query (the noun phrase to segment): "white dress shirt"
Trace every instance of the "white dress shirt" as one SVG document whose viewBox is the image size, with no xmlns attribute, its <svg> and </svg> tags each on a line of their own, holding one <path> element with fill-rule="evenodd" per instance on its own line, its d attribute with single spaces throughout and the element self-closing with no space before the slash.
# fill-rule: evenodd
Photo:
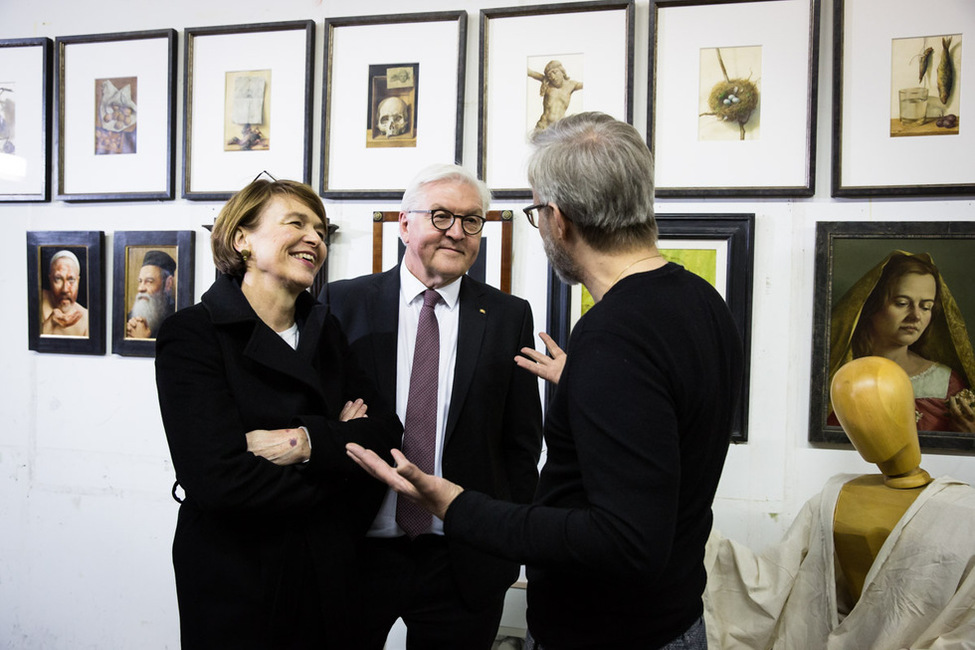
<svg viewBox="0 0 975 650">
<path fill-rule="evenodd" d="M 459 318 L 459 293 L 461 282 L 459 278 L 448 285 L 437 289 L 442 299 L 435 307 L 440 336 L 440 346 L 436 453 L 434 469 L 435 475 L 442 476 L 442 456 L 445 427 L 449 410 L 456 358 Z M 428 288 L 412 274 L 403 262 L 400 266 L 400 284 L 397 344 L 396 412 L 402 422 L 405 420 L 416 335 L 420 311 L 423 305 L 423 292 Z M 367 535 L 373 537 L 395 537 L 405 534 L 396 523 L 395 516 L 397 494 L 388 489 L 384 501 Z M 438 534 L 443 533 L 443 521 L 433 516 L 431 532 Z"/>
</svg>

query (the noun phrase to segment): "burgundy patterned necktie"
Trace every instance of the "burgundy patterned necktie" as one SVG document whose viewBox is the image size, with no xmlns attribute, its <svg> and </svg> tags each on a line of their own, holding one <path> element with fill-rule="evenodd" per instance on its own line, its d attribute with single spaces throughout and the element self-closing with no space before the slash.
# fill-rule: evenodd
<svg viewBox="0 0 975 650">
<path fill-rule="evenodd" d="M 434 468 L 437 426 L 440 341 L 439 328 L 434 308 L 441 296 L 434 290 L 429 289 L 424 292 L 424 303 L 419 316 L 404 427 L 403 454 L 421 470 L 433 474 Z M 429 532 L 433 516 L 405 497 L 399 496 L 397 500 L 396 521 L 411 539 L 422 533 Z"/>
</svg>

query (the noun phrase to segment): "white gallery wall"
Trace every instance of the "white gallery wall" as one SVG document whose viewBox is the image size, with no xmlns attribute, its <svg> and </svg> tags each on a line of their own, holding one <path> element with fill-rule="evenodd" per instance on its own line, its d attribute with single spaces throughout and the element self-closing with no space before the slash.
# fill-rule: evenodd
<svg viewBox="0 0 975 650">
<path fill-rule="evenodd" d="M 100 230 L 105 232 L 107 314 L 112 314 L 112 232 L 124 230 L 193 230 L 196 234 L 195 294 L 198 300 L 214 273 L 204 224 L 212 223 L 221 203 L 179 199 L 158 202 L 0 204 L 0 295 L 8 314 L 0 322 L 0 648 L 178 648 L 177 609 L 169 550 L 178 506 L 170 497 L 173 472 L 158 412 L 152 359 L 134 357 L 39 354 L 28 350 L 26 235 L 28 231 Z M 877 471 L 850 449 L 815 447 L 807 441 L 816 223 L 820 221 L 896 221 L 973 220 L 972 199 L 831 199 L 829 193 L 831 138 L 832 1 L 822 5 L 815 196 L 807 199 L 659 200 L 659 213 L 751 213 L 756 214 L 748 442 L 732 447 L 714 507 L 716 526 L 726 535 L 759 549 L 777 541 L 806 500 L 834 473 Z M 172 28 L 179 32 L 177 133 L 182 134 L 183 28 L 306 19 L 317 22 L 312 184 L 318 187 L 321 125 L 322 21 L 325 17 L 468 9 L 468 46 L 464 125 L 464 163 L 475 170 L 477 151 L 477 85 L 479 9 L 536 2 L 417 0 L 407 5 L 389 0 L 233 0 L 151 2 L 140 0 L 114 5 L 83 0 L 0 0 L 0 39 L 62 36 Z M 370 272 L 372 210 L 396 210 L 396 202 L 326 201 L 327 214 L 340 228 L 329 254 L 329 274 L 334 279 Z M 546 283 L 539 237 L 517 211 L 514 226 L 513 292 L 532 301 L 537 329 L 545 327 Z M 636 1 L 634 124 L 645 134 L 649 0 Z M 928 453 L 922 463 L 929 472 L 975 482 L 975 456 Z M 521 208 L 527 201 L 497 201 L 495 208 Z M 177 137 L 176 161 L 181 161 L 182 145 Z"/>
</svg>

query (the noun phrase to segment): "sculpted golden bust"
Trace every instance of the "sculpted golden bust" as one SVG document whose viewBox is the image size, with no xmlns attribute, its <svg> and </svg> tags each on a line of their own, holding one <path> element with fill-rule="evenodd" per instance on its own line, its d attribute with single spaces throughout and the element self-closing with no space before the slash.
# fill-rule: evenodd
<svg viewBox="0 0 975 650">
<path fill-rule="evenodd" d="M 933 480 L 920 466 L 921 458 L 916 426 L 914 396 L 909 376 L 896 362 L 880 357 L 862 357 L 847 363 L 838 370 L 831 383 L 830 394 L 834 410 L 841 425 L 856 449 L 865 460 L 877 465 L 883 474 L 861 476 L 846 483 L 841 490 L 834 513 L 833 533 L 837 558 L 854 603 L 859 599 L 866 575 L 888 535 L 925 486 Z"/>
</svg>

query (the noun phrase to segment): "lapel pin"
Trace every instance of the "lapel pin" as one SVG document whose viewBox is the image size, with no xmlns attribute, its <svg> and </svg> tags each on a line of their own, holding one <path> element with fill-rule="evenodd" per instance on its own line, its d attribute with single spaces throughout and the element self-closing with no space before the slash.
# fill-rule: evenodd
<svg viewBox="0 0 975 650">
<path fill-rule="evenodd" d="M 482 314 L 486 314 L 486 313 L 485 309 L 482 308 L 478 311 Z"/>
</svg>

